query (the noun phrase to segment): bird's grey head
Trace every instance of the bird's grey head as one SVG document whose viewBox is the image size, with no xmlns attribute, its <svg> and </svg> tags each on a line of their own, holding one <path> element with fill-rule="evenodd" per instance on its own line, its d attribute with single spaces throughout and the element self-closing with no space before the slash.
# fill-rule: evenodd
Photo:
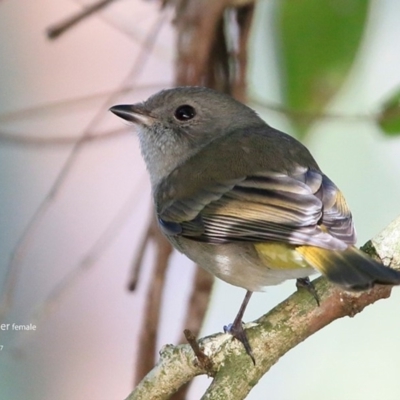
<svg viewBox="0 0 400 400">
<path fill-rule="evenodd" d="M 216 138 L 244 128 L 248 129 L 264 123 L 253 110 L 229 96 L 204 87 L 178 87 L 159 92 L 149 98 L 146 102 L 130 105 L 122 105 L 114 106 L 110 110 L 118 116 L 135 124 L 138 130 L 142 153 L 151 177 L 153 186 L 189 157 Z"/>
</svg>

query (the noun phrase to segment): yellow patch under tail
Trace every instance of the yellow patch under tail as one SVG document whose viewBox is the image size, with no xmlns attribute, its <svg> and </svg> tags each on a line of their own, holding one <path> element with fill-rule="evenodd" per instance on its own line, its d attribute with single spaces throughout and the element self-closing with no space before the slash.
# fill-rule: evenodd
<svg viewBox="0 0 400 400">
<path fill-rule="evenodd" d="M 312 266 L 305 261 L 303 257 L 297 252 L 295 246 L 283 243 L 271 242 L 273 243 L 259 243 L 253 244 L 256 250 L 259 257 L 263 263 L 270 268 L 275 269 L 290 270 L 302 268 L 309 268 Z"/>
</svg>

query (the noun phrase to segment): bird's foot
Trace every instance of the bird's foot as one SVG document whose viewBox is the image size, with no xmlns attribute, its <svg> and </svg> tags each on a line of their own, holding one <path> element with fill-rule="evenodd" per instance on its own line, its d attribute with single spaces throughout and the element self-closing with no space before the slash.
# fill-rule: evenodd
<svg viewBox="0 0 400 400">
<path fill-rule="evenodd" d="M 224 326 L 224 332 L 226 333 L 230 333 L 231 335 L 242 343 L 245 349 L 247 354 L 249 355 L 252 360 L 252 361 L 255 366 L 255 359 L 253 355 L 252 350 L 245 331 L 243 327 L 243 323 L 239 320 L 235 320 L 234 323 L 227 325 L 229 326 Z"/>
<path fill-rule="evenodd" d="M 315 287 L 308 277 L 304 277 L 306 278 L 298 278 L 296 282 L 296 285 L 297 289 L 305 289 L 313 296 L 316 301 L 317 305 L 320 306 L 320 299 Z"/>
</svg>

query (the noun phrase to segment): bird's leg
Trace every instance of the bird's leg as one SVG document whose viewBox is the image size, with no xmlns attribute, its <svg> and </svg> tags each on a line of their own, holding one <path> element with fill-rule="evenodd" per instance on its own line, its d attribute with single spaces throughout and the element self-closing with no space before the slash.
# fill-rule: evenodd
<svg viewBox="0 0 400 400">
<path fill-rule="evenodd" d="M 247 291 L 238 313 L 233 323 L 228 326 L 224 326 L 224 332 L 229 333 L 235 338 L 239 340 L 243 345 L 247 353 L 252 359 L 254 366 L 255 364 L 255 359 L 252 353 L 252 350 L 250 345 L 246 334 L 243 328 L 242 321 L 245 310 L 251 297 L 252 293 L 251 291 Z"/>
<path fill-rule="evenodd" d="M 310 280 L 309 277 L 304 277 L 306 278 L 298 278 L 296 282 L 296 285 L 297 289 L 301 289 L 301 288 L 305 289 L 313 296 L 316 301 L 318 306 L 320 306 L 320 299 L 313 284 Z"/>
</svg>

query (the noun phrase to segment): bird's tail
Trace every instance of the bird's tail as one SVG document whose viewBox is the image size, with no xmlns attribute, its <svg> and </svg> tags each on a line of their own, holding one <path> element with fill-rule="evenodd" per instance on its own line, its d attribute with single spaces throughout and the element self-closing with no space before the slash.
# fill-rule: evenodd
<svg viewBox="0 0 400 400">
<path fill-rule="evenodd" d="M 370 288 L 375 284 L 396 285 L 400 285 L 400 272 L 385 266 L 371 258 L 361 251 L 354 247 L 349 247 L 343 251 L 329 250 L 312 246 L 301 246 L 296 249 L 304 258 L 308 263 L 334 283 L 339 285 L 349 290 L 364 290 Z"/>
</svg>

